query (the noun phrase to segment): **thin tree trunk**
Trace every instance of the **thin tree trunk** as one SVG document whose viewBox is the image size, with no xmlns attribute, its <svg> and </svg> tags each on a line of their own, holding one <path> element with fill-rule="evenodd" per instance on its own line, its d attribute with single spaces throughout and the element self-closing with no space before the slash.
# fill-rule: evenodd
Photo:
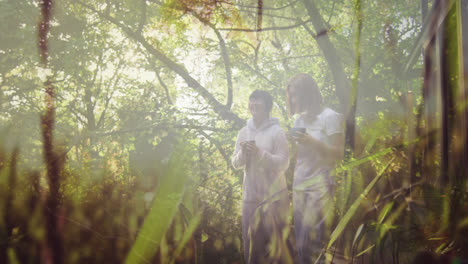
<svg viewBox="0 0 468 264">
<path fill-rule="evenodd" d="M 448 56 L 448 47 L 447 39 L 451 36 L 448 36 L 448 29 L 447 16 L 439 29 L 438 41 L 440 68 L 440 82 L 441 104 L 441 143 L 440 154 L 441 158 L 440 175 L 440 187 L 445 188 L 449 183 L 449 174 L 448 170 L 449 166 L 449 147 L 450 143 L 449 136 L 450 134 L 449 127 L 451 120 L 450 116 L 451 100 L 451 94 L 450 71 L 450 64 Z M 445 1 L 442 0 L 440 4 L 445 5 Z"/>
<path fill-rule="evenodd" d="M 49 190 L 44 208 L 46 228 L 46 236 L 48 252 L 51 254 L 50 259 L 53 264 L 59 264 L 64 263 L 64 246 L 62 237 L 58 228 L 58 215 L 60 204 L 60 160 L 54 149 L 54 143 L 53 136 L 55 117 L 55 91 L 49 76 L 44 84 L 46 93 L 45 98 L 46 109 L 41 119 L 41 126 L 44 145 L 44 157 L 46 165 Z M 40 2 L 42 17 L 39 26 L 39 50 L 41 66 L 46 70 L 48 66 L 48 40 L 50 19 L 52 15 L 53 0 L 41 0 Z"/>
<path fill-rule="evenodd" d="M 460 142 L 464 145 L 461 151 L 460 159 L 463 161 L 468 161 L 468 94 L 468 1 L 460 1 L 459 3 L 461 29 L 459 32 L 461 32 L 462 50 L 461 56 L 463 60 L 461 64 L 462 66 L 460 79 L 461 83 L 460 88 L 461 88 L 460 95 L 460 102 L 463 106 L 460 111 L 460 134 L 462 138 Z M 464 162 L 457 164 L 461 165 L 463 169 L 460 176 L 460 181 L 464 181 L 468 180 L 468 169 Z"/>
</svg>

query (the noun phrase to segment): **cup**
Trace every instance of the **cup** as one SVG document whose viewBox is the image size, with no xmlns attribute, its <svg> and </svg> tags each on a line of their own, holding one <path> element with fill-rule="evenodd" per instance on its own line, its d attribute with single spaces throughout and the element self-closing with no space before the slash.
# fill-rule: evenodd
<svg viewBox="0 0 468 264">
<path fill-rule="evenodd" d="M 291 137 L 295 137 L 297 136 L 296 132 L 306 133 L 306 128 L 302 127 L 294 127 L 289 130 L 290 134 Z"/>
</svg>

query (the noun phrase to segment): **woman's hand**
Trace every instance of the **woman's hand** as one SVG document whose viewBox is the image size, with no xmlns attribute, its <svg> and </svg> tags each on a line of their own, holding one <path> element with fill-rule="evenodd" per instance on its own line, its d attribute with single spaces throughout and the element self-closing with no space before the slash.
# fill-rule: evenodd
<svg viewBox="0 0 468 264">
<path fill-rule="evenodd" d="M 316 141 L 313 137 L 306 133 L 301 133 L 303 132 L 296 131 L 294 136 L 292 137 L 300 144 L 304 144 L 311 145 L 315 143 Z"/>
<path fill-rule="evenodd" d="M 331 144 L 326 143 L 318 140 L 306 133 L 296 132 L 296 135 L 294 137 L 299 144 L 307 146 L 312 149 L 321 154 L 325 161 L 329 161 L 332 164 L 338 160 L 342 158 L 344 141 L 344 137 L 342 133 L 332 135 L 330 138 Z"/>
</svg>

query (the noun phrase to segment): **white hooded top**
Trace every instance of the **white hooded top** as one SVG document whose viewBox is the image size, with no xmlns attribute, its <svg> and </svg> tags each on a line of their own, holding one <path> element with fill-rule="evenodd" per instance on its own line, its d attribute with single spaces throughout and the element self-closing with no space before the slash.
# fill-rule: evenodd
<svg viewBox="0 0 468 264">
<path fill-rule="evenodd" d="M 289 164 L 289 150 L 287 140 L 283 130 L 280 126 L 277 118 L 270 118 L 266 120 L 257 128 L 251 118 L 248 122 L 246 126 L 241 129 L 238 135 L 234 153 L 232 157 L 232 164 L 235 169 L 245 168 L 244 172 L 243 191 L 243 202 L 259 203 L 268 199 L 274 199 L 278 197 L 280 192 L 287 190 L 286 180 L 284 176 L 284 172 L 287 168 Z M 241 148 L 240 143 L 249 140 L 255 140 L 256 146 L 260 149 L 255 157 L 246 157 Z"/>
</svg>

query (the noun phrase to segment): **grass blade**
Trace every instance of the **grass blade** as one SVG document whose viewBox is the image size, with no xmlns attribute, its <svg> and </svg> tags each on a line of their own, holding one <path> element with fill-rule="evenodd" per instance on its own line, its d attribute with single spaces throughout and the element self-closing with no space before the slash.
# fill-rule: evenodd
<svg viewBox="0 0 468 264">
<path fill-rule="evenodd" d="M 396 220 L 408 206 L 406 202 L 405 202 L 401 204 L 400 205 L 395 211 L 395 212 L 390 215 L 388 219 L 382 226 L 380 230 L 379 239 L 379 241 L 383 238 L 386 233 L 391 229 L 393 229 L 396 227 L 392 225 Z"/>
<path fill-rule="evenodd" d="M 381 224 L 382 224 L 383 221 L 387 215 L 393 207 L 394 202 L 393 201 L 385 205 L 382 211 L 379 215 L 378 219 L 379 219 L 378 223 Z"/>
<path fill-rule="evenodd" d="M 372 245 L 366 249 L 357 254 L 356 257 L 358 257 L 364 254 L 369 251 L 376 246 L 374 245 L 376 244 Z"/>
<path fill-rule="evenodd" d="M 359 237 L 362 230 L 364 226 L 364 224 L 362 224 L 358 227 L 358 231 L 357 229 L 352 245 L 352 247 L 353 249 L 356 242 Z"/>
<path fill-rule="evenodd" d="M 394 159 L 393 157 L 388 163 L 376 177 L 369 184 L 361 194 L 354 202 L 340 221 L 335 229 L 332 233 L 330 240 L 328 244 L 327 249 L 329 249 L 333 243 L 334 243 L 344 230 L 346 226 L 354 215 L 360 204 L 363 198 L 367 195 L 384 173 L 393 161 Z"/>
<path fill-rule="evenodd" d="M 190 220 L 185 230 L 181 240 L 179 241 L 176 249 L 173 256 L 172 255 L 172 259 L 171 263 L 174 263 L 176 258 L 182 253 L 182 251 L 189 241 L 190 239 L 193 235 L 201 221 L 203 209 L 201 211 L 194 215 Z"/>
<path fill-rule="evenodd" d="M 186 173 L 184 159 L 180 156 L 181 152 L 173 154 L 168 166 L 166 173 L 162 178 L 159 187 L 159 191 L 154 199 L 152 206 L 140 230 L 135 243 L 127 256 L 125 263 L 130 264 L 149 263 L 156 253 L 163 237 L 170 225 L 174 216 L 178 210 L 178 206 L 183 195 L 188 174 Z"/>
</svg>

